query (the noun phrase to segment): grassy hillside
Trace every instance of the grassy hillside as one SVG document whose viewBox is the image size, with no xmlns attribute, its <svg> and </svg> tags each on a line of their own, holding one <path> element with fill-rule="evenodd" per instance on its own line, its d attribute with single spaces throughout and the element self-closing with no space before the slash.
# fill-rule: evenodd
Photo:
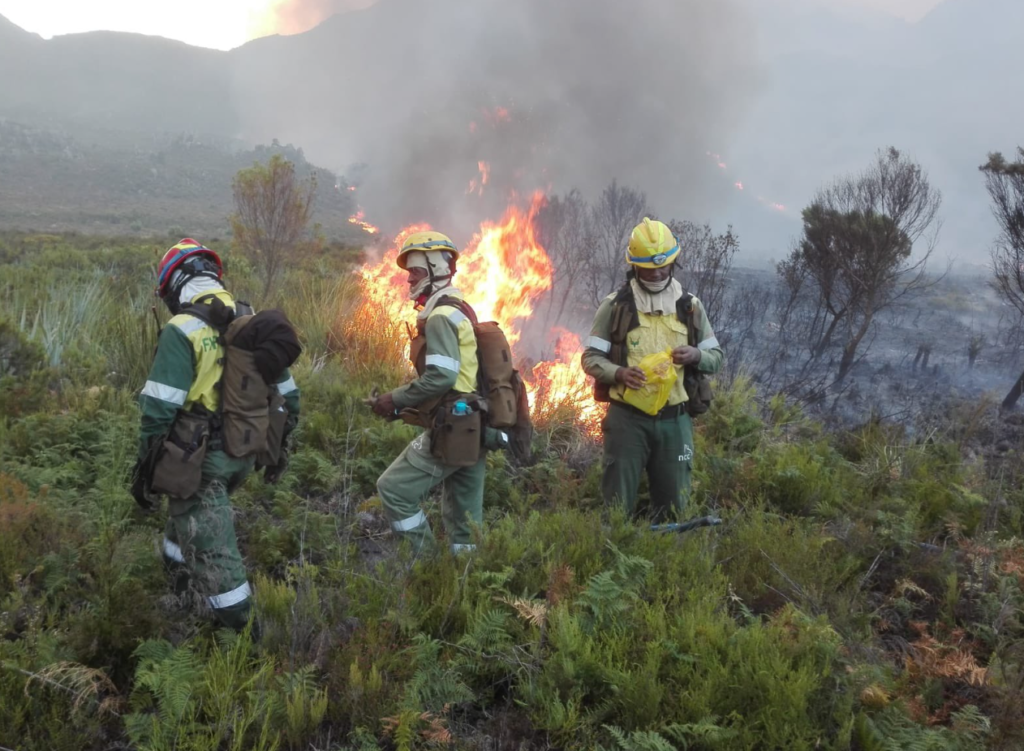
<svg viewBox="0 0 1024 751">
<path fill-rule="evenodd" d="M 237 524 L 264 634 L 258 645 L 214 630 L 170 594 L 156 550 L 164 516 L 140 514 L 125 489 L 136 438 L 135 395 L 144 381 L 155 338 L 149 290 L 158 244 L 63 235 L 7 235 L 0 238 L 0 746 L 23 750 L 136 749 L 1013 749 L 1021 747 L 1024 698 L 1024 496 L 1018 452 L 965 460 L 959 448 L 974 440 L 988 420 L 987 405 L 963 404 L 921 440 L 909 440 L 899 426 L 874 423 L 844 434 L 829 434 L 790 404 L 755 393 L 743 377 L 728 378 L 698 429 L 694 515 L 716 512 L 726 523 L 684 536 L 656 534 L 601 508 L 598 447 L 568 420 L 539 426 L 534 464 L 514 467 L 501 453 L 489 457 L 484 527 L 475 555 L 414 560 L 391 540 L 374 488 L 375 479 L 412 436 L 410 428 L 378 422 L 360 402 L 373 386 L 392 387 L 405 377 L 400 341 L 385 328 L 353 332 L 346 317 L 360 295 L 349 274 L 354 258 L 339 251 L 290 271 L 278 300 L 253 300 L 258 306 L 281 304 L 300 328 L 307 350 L 296 370 L 305 412 L 287 478 L 274 488 L 253 476 L 235 497 Z M 230 284 L 245 297 L 258 287 L 246 262 L 227 254 Z"/>
<path fill-rule="evenodd" d="M 53 232 L 71 231 L 166 238 L 192 234 L 204 237 L 227 237 L 230 233 L 229 215 L 234 211 L 231 195 L 231 183 L 237 171 L 278 153 L 293 162 L 300 177 L 317 174 L 318 188 L 315 218 L 328 238 L 358 240 L 362 231 L 346 221 L 356 210 L 350 192 L 336 189 L 338 177 L 307 162 L 301 149 L 276 144 L 243 150 L 227 139 L 211 139 L 188 135 L 145 135 L 138 133 L 75 128 L 76 136 L 62 127 L 36 127 L 0 119 L 0 227 Z"/>
</svg>

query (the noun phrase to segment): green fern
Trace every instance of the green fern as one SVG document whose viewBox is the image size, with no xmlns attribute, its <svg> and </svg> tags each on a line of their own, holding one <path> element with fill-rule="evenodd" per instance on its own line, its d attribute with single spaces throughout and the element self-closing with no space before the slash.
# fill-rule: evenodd
<svg viewBox="0 0 1024 751">
<path fill-rule="evenodd" d="M 612 737 L 616 744 L 614 748 L 620 751 L 677 751 L 676 747 L 657 732 L 649 731 L 634 731 L 627 734 L 617 727 L 606 725 L 604 727 Z"/>
<path fill-rule="evenodd" d="M 511 645 L 511 637 L 508 631 L 509 619 L 508 613 L 497 609 L 490 609 L 474 619 L 468 632 L 458 642 L 459 646 L 478 654 L 493 654 L 501 651 Z"/>
<path fill-rule="evenodd" d="M 862 713 L 856 718 L 853 729 L 853 738 L 864 751 L 983 751 L 991 729 L 989 720 L 975 706 L 970 705 L 952 715 L 953 729 L 924 727 L 914 722 L 897 708 L 891 707 L 872 717 Z"/>
<path fill-rule="evenodd" d="M 640 557 L 625 555 L 609 541 L 608 546 L 614 553 L 616 558 L 614 566 L 611 570 L 606 570 L 592 576 L 580 598 L 580 602 L 589 612 L 591 627 L 604 628 L 613 624 L 617 616 L 629 610 L 634 602 L 638 600 L 648 574 L 653 567 L 653 562 Z"/>
<path fill-rule="evenodd" d="M 697 723 L 675 724 L 663 728 L 661 732 L 676 742 L 683 751 L 693 748 L 713 747 L 735 738 L 738 734 L 736 730 L 720 726 L 717 722 L 718 718 L 711 716 L 703 719 Z"/>
<path fill-rule="evenodd" d="M 416 671 L 406 685 L 404 708 L 411 710 L 439 713 L 447 705 L 473 701 L 474 695 L 470 688 L 463 682 L 456 665 L 442 665 L 440 659 L 441 643 L 424 634 L 419 634 L 414 637 L 413 653 Z"/>
</svg>

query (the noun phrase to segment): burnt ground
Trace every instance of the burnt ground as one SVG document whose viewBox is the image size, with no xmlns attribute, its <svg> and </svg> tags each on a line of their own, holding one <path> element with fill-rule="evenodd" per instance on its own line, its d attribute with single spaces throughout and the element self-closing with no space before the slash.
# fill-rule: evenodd
<svg viewBox="0 0 1024 751">
<path fill-rule="evenodd" d="M 724 299 L 710 316 L 726 354 L 725 380 L 742 373 L 751 377 L 763 398 L 782 391 L 803 402 L 811 413 L 836 428 L 850 428 L 873 418 L 904 425 L 911 436 L 940 428 L 962 434 L 965 451 L 1004 454 L 1024 444 L 1024 413 L 999 414 L 998 406 L 1024 369 L 1024 327 L 1017 312 L 999 298 L 989 284 L 989 275 L 950 273 L 894 307 L 877 314 L 874 329 L 860 346 L 858 361 L 843 385 L 829 384 L 842 352 L 839 342 L 808 371 L 809 348 L 798 332 L 784 330 L 778 323 L 774 301 L 778 290 L 777 276 L 772 268 L 733 268 Z M 535 319 L 525 324 L 522 343 L 531 351 L 523 364 L 554 358 L 558 326 L 578 335 L 585 344 L 593 314 L 592 304 L 578 304 L 557 322 L 546 320 L 544 303 L 540 304 Z M 691 290 L 705 300 L 702 290 Z"/>
</svg>

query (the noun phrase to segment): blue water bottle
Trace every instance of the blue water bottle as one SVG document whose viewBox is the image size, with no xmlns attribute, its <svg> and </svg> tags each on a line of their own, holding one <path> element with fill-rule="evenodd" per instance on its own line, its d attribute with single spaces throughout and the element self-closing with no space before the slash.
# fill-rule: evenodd
<svg viewBox="0 0 1024 751">
<path fill-rule="evenodd" d="M 469 414 L 470 410 L 469 406 L 466 402 L 462 401 L 458 401 L 453 404 L 451 411 L 453 415 L 460 416 L 464 416 Z"/>
</svg>

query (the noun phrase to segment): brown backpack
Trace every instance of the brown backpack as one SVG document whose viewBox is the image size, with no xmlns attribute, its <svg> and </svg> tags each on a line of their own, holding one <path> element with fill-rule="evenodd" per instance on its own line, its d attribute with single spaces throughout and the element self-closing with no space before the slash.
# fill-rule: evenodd
<svg viewBox="0 0 1024 751">
<path fill-rule="evenodd" d="M 446 296 L 438 300 L 437 306 L 452 306 L 464 314 L 472 323 L 477 345 L 478 369 L 478 391 L 487 402 L 487 426 L 506 432 L 510 449 L 516 457 L 525 461 L 529 457 L 533 431 L 527 392 L 521 376 L 513 363 L 511 348 L 505 335 L 497 322 L 491 321 L 481 323 L 470 305 L 463 300 Z M 417 370 L 421 372 L 417 360 L 422 360 L 423 350 L 414 346 L 410 353 Z"/>
<path fill-rule="evenodd" d="M 220 384 L 220 420 L 224 450 L 231 456 L 238 458 L 256 455 L 261 464 L 272 466 L 279 460 L 287 416 L 283 398 L 272 383 L 268 383 L 257 364 L 255 350 L 265 342 L 244 334 L 249 326 L 260 327 L 260 321 L 272 315 L 277 315 L 275 334 L 286 338 L 289 355 L 279 364 L 288 367 L 293 364 L 301 351 L 296 334 L 290 325 L 280 326 L 280 320 L 288 321 L 282 314 L 271 311 L 234 315 L 215 297 L 210 304 L 194 304 L 181 311 L 201 319 L 219 331 L 224 349 L 224 368 Z M 251 310 L 245 303 L 238 303 L 238 310 Z M 245 341 L 246 347 L 240 346 L 239 341 Z M 220 307 L 228 311 L 226 316 Z"/>
</svg>

